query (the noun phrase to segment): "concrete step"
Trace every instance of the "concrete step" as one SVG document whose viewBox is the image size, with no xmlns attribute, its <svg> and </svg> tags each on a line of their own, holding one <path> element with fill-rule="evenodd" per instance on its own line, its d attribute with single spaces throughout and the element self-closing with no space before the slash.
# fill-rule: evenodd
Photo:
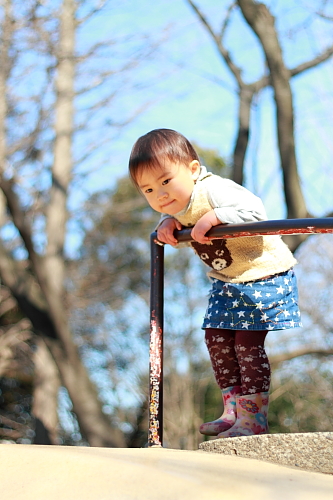
<svg viewBox="0 0 333 500">
<path fill-rule="evenodd" d="M 256 436 L 247 436 L 222 439 L 213 439 L 199 444 L 202 451 L 222 454 L 225 455 L 237 455 L 238 457 L 249 458 L 270 462 L 276 464 L 294 467 L 302 470 L 318 472 L 328 474 L 333 474 L 333 432 L 316 432 L 312 433 L 278 434 L 272 434 Z"/>
</svg>

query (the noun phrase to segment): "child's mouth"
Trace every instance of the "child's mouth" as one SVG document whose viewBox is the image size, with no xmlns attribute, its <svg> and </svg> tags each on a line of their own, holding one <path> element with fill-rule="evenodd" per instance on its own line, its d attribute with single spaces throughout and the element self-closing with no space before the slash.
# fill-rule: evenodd
<svg viewBox="0 0 333 500">
<path fill-rule="evenodd" d="M 168 206 L 174 202 L 176 200 L 172 200 L 168 202 L 162 205 L 161 204 L 161 208 L 164 208 Z"/>
</svg>

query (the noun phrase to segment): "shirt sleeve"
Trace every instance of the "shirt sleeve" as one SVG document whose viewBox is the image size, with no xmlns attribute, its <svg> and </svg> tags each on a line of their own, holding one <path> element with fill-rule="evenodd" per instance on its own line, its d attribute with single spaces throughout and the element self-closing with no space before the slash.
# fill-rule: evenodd
<svg viewBox="0 0 333 500">
<path fill-rule="evenodd" d="M 164 214 L 162 213 L 159 221 L 155 228 L 155 231 L 157 231 L 157 230 L 164 220 L 165 220 L 169 218 L 174 219 L 174 217 L 170 215 L 166 214 Z"/>
<path fill-rule="evenodd" d="M 215 175 L 207 179 L 207 192 L 209 201 L 218 219 L 223 223 L 236 223 L 251 222 L 267 220 L 266 212 L 261 199 L 242 186 L 228 179 L 225 179 Z"/>
</svg>

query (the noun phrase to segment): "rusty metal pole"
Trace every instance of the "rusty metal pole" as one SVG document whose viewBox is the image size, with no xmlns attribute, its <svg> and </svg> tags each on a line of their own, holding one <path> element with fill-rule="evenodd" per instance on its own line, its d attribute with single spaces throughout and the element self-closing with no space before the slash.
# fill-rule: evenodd
<svg viewBox="0 0 333 500">
<path fill-rule="evenodd" d="M 149 364 L 149 418 L 148 441 L 148 447 L 158 446 L 161 447 L 163 443 L 163 332 L 164 310 L 164 245 L 157 243 L 157 233 L 152 233 L 150 242 L 151 248 L 151 278 L 150 301 L 150 341 Z"/>
<path fill-rule="evenodd" d="M 163 329 L 164 285 L 164 245 L 158 242 L 156 231 L 151 236 L 151 282 L 150 305 L 150 355 L 149 378 L 149 416 L 148 447 L 157 446 L 161 447 L 163 442 Z M 321 218 L 319 219 L 300 219 L 272 220 L 249 223 L 220 225 L 213 228 L 206 234 L 212 238 L 230 238 L 261 235 L 280 235 L 333 233 L 333 218 Z M 186 229 L 179 231 L 175 231 L 175 235 L 179 242 L 191 241 L 191 229 Z"/>
<path fill-rule="evenodd" d="M 231 238 L 262 235 L 280 235 L 313 234 L 326 234 L 333 233 L 333 218 L 328 217 L 326 218 L 297 219 L 275 220 L 269 220 L 256 222 L 236 224 L 222 224 L 214 227 L 206 234 L 214 239 L 227 238 Z M 191 241 L 191 229 L 185 229 L 180 231 L 175 231 L 175 236 L 179 242 L 184 242 Z"/>
</svg>

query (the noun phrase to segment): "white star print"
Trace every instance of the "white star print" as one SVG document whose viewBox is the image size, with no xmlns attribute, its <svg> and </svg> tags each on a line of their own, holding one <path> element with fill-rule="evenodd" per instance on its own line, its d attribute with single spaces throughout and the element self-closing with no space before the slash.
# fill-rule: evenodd
<svg viewBox="0 0 333 500">
<path fill-rule="evenodd" d="M 239 302 L 240 301 L 236 300 L 232 303 L 233 307 L 237 307 L 239 303 Z"/>
<path fill-rule="evenodd" d="M 237 313 L 240 319 L 240 317 L 245 317 L 245 311 L 241 311 L 237 312 Z"/>
<path fill-rule="evenodd" d="M 253 295 L 255 298 L 256 299 L 259 297 L 261 297 L 261 292 L 256 290 Z"/>
<path fill-rule="evenodd" d="M 242 324 L 242 328 L 244 328 L 248 329 L 249 323 L 247 322 L 243 322 Z"/>
<path fill-rule="evenodd" d="M 279 294 L 283 294 L 284 290 L 285 289 L 281 286 L 277 288 L 276 289 L 277 293 Z"/>
</svg>

